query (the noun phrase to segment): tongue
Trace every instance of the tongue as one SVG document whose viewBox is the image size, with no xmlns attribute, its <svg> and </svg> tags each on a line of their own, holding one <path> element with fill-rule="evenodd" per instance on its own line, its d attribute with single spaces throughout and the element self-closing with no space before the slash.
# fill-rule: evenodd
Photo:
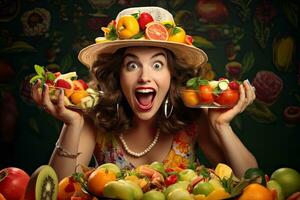
<svg viewBox="0 0 300 200">
<path fill-rule="evenodd" d="M 153 94 L 138 94 L 140 93 L 136 94 L 137 99 L 140 104 L 144 106 L 148 106 L 147 105 L 151 104 L 153 96 Z"/>
</svg>

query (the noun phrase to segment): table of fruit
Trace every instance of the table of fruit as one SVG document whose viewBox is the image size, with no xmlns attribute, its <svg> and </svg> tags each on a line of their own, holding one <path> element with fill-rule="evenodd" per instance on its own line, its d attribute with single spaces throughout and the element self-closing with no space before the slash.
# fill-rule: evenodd
<svg viewBox="0 0 300 200">
<path fill-rule="evenodd" d="M 71 176 L 65 177 L 59 181 L 55 172 L 51 166 L 47 165 L 40 166 L 31 176 L 21 169 L 14 167 L 9 167 L 1 170 L 0 175 L 0 200 L 64 200 L 102 200 L 109 199 L 132 200 L 196 200 L 216 200 L 223 199 L 246 200 L 299 200 L 300 196 L 300 174 L 295 169 L 289 168 L 280 168 L 274 171 L 270 176 L 258 168 L 251 168 L 246 171 L 243 177 L 239 178 L 235 176 L 232 170 L 228 165 L 221 163 L 218 164 L 215 169 L 207 168 L 202 165 L 193 164 L 186 168 L 165 168 L 163 164 L 159 162 L 154 162 L 148 165 L 142 165 L 134 169 L 128 170 L 122 170 L 116 165 L 112 163 L 106 163 L 101 165 L 96 168 L 91 168 L 84 166 L 79 166 L 78 171 Z"/>
<path fill-rule="evenodd" d="M 0 200 L 100 200 L 109 199 L 132 200 L 216 200 L 223 199 L 246 200 L 300 200 L 300 175 L 297 170 L 286 167 L 279 168 L 271 174 L 265 174 L 260 168 L 251 168 L 246 171 L 243 177 L 236 177 L 231 167 L 221 162 L 213 169 L 194 163 L 185 168 L 165 168 L 161 162 L 154 162 L 148 165 L 142 165 L 134 169 L 128 170 L 121 169 L 113 163 L 106 163 L 94 168 L 79 166 L 73 175 L 59 180 L 53 168 L 48 165 L 40 166 L 30 177 L 24 170 L 14 167 L 8 167 L 0 171 Z M 51 100 L 55 103 L 61 90 L 64 90 L 64 100 L 65 106 L 71 109 L 88 110 L 97 105 L 101 99 L 102 92 L 92 88 L 84 81 L 78 78 L 76 72 L 71 72 L 64 74 L 57 72 L 48 72 L 43 66 L 35 65 L 36 75 L 31 78 L 32 85 L 38 80 L 43 84 L 48 84 Z M 231 108 L 239 101 L 239 88 L 241 83 L 237 81 L 231 81 L 222 78 L 218 80 L 204 80 L 199 77 L 194 77 L 187 81 L 186 85 L 179 91 L 184 104 L 188 107 L 195 108 Z"/>
</svg>

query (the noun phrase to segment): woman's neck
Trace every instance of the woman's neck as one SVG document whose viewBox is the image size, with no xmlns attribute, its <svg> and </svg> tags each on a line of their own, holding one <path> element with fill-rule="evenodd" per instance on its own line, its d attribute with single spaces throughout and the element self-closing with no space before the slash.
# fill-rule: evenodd
<svg viewBox="0 0 300 200">
<path fill-rule="evenodd" d="M 143 133 L 147 134 L 151 133 L 156 132 L 157 126 L 156 122 L 156 118 L 154 116 L 152 119 L 148 120 L 142 120 L 136 117 L 134 117 L 133 119 L 133 123 L 132 130 L 133 128 L 135 132 Z"/>
</svg>

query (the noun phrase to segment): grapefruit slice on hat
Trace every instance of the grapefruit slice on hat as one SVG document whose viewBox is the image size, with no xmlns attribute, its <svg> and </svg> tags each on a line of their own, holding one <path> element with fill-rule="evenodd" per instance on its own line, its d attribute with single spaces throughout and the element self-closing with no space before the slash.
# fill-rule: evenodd
<svg viewBox="0 0 300 200">
<path fill-rule="evenodd" d="M 165 26 L 160 23 L 156 22 L 152 22 L 146 25 L 146 27 L 145 34 L 147 39 L 154 40 L 164 40 L 164 41 L 168 40 L 169 34 L 168 35 L 168 31 L 165 27 Z"/>
</svg>

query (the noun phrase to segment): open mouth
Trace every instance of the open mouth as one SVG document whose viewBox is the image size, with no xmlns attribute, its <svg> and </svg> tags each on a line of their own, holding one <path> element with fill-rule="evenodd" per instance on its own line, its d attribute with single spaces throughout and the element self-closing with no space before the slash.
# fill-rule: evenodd
<svg viewBox="0 0 300 200">
<path fill-rule="evenodd" d="M 138 88 L 135 90 L 135 94 L 137 102 L 138 109 L 144 112 L 145 112 L 151 109 L 153 105 L 153 100 L 156 94 L 156 91 L 152 88 Z"/>
</svg>

